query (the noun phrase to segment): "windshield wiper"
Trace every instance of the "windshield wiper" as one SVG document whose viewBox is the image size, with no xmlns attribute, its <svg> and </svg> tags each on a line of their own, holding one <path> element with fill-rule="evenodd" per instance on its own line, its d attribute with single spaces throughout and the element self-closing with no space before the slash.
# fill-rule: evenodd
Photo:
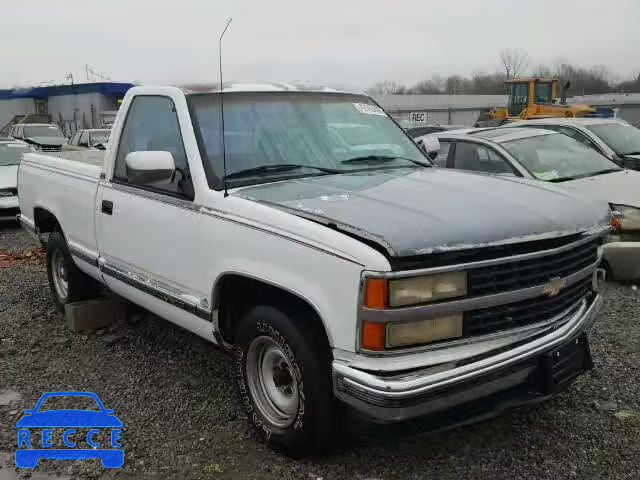
<svg viewBox="0 0 640 480">
<path fill-rule="evenodd" d="M 608 173 L 617 172 L 623 170 L 620 168 L 607 168 L 609 169 L 598 170 L 600 171 L 591 172 L 573 176 L 569 176 L 557 178 L 548 181 L 556 183 L 573 180 L 583 178 L 600 175 Z"/>
<path fill-rule="evenodd" d="M 406 160 L 415 164 L 427 167 L 431 167 L 431 164 L 425 163 L 412 159 L 404 157 L 395 156 L 375 155 L 365 155 L 367 156 L 354 157 L 349 159 L 343 160 L 339 163 L 345 164 L 366 163 L 384 163 L 393 161 L 399 159 Z"/>
<path fill-rule="evenodd" d="M 625 156 L 626 155 L 640 155 L 640 151 L 634 151 L 630 152 L 620 153 L 619 155 Z"/>
<path fill-rule="evenodd" d="M 239 170 L 226 175 L 225 179 L 239 178 L 244 177 L 251 176 L 256 174 L 278 172 L 285 172 L 295 170 L 308 168 L 323 172 L 328 174 L 341 173 L 342 170 L 307 165 L 293 164 L 273 164 L 271 165 L 265 165 Z"/>
<path fill-rule="evenodd" d="M 594 172 L 589 174 L 588 176 L 594 176 L 608 173 L 617 172 L 623 170 L 622 168 L 607 168 L 609 169 L 605 169 Z"/>
</svg>

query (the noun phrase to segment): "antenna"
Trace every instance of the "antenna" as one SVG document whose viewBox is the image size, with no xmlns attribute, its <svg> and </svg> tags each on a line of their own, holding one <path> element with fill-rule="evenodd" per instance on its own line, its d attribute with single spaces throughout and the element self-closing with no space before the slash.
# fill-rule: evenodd
<svg viewBox="0 0 640 480">
<path fill-rule="evenodd" d="M 223 161 L 223 176 L 224 198 L 228 196 L 227 178 L 226 161 L 225 134 L 224 104 L 223 84 L 222 61 L 222 40 L 232 20 L 231 16 L 227 21 L 224 29 L 219 38 L 219 72 L 221 112 L 222 139 Z"/>
</svg>

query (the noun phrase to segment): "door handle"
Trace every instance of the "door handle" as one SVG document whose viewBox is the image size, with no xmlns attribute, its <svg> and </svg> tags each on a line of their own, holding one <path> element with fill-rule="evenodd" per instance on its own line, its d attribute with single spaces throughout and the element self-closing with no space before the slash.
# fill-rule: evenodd
<svg viewBox="0 0 640 480">
<path fill-rule="evenodd" d="M 101 212 L 108 215 L 112 215 L 113 211 L 113 202 L 111 201 L 106 200 L 102 200 L 101 208 Z"/>
</svg>

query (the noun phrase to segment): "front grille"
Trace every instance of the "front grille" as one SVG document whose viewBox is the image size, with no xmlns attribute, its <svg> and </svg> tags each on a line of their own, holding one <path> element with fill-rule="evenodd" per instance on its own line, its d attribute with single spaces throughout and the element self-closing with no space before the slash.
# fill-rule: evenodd
<svg viewBox="0 0 640 480">
<path fill-rule="evenodd" d="M 490 266 L 472 269 L 468 271 L 468 296 L 481 296 L 521 289 L 544 284 L 556 277 L 564 278 L 594 264 L 597 260 L 597 252 L 601 239 L 597 238 L 571 250 L 535 258 L 512 262 L 502 263 Z"/>
<path fill-rule="evenodd" d="M 61 150 L 61 146 L 59 145 L 41 145 L 40 148 L 41 151 L 46 152 L 60 152 Z"/>
<path fill-rule="evenodd" d="M 5 192 L 12 196 L 16 196 L 17 194 L 17 188 L 7 188 L 5 189 L 0 189 L 0 192 L 5 193 Z M 4 195 L 0 195 L 0 198 L 4 197 L 2 196 Z"/>
<path fill-rule="evenodd" d="M 591 282 L 591 275 L 560 292 L 557 296 L 542 296 L 513 303 L 469 311 L 464 314 L 463 331 L 463 336 L 481 335 L 524 326 L 548 320 L 562 313 L 592 293 Z"/>
</svg>

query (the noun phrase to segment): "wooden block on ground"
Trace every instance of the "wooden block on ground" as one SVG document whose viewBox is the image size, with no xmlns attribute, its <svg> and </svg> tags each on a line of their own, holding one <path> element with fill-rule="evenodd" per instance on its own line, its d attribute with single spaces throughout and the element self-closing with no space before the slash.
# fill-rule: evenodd
<svg viewBox="0 0 640 480">
<path fill-rule="evenodd" d="M 65 317 L 67 325 L 69 329 L 76 332 L 84 330 L 94 330 L 108 326 L 118 319 L 126 319 L 126 306 L 124 302 L 118 299 L 100 298 L 76 302 L 65 305 Z"/>
</svg>

